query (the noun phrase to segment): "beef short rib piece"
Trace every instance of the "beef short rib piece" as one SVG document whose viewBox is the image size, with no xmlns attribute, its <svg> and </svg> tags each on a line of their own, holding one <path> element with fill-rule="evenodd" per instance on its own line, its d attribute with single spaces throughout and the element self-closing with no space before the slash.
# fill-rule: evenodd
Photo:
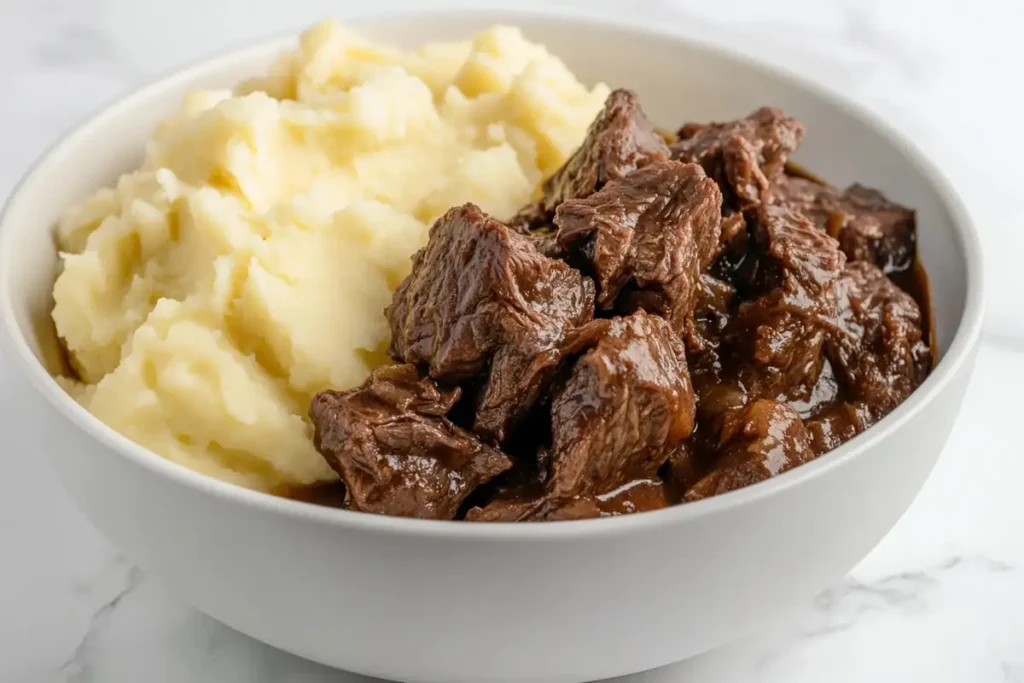
<svg viewBox="0 0 1024 683">
<path fill-rule="evenodd" d="M 450 210 L 432 226 L 427 246 L 414 256 L 411 273 L 399 286 L 386 313 L 392 333 L 389 354 L 397 360 L 426 367 L 431 378 L 454 384 L 486 372 L 487 379 L 480 396 L 474 430 L 487 438 L 500 441 L 538 398 L 566 351 L 566 335 L 593 318 L 594 287 L 592 281 L 564 263 L 539 254 L 531 241 L 488 216 L 472 203 Z"/>
<path fill-rule="evenodd" d="M 671 147 L 672 157 L 681 161 L 699 163 L 712 178 L 722 187 L 726 208 L 744 210 L 760 206 L 772 182 L 781 174 L 788 156 L 794 152 L 804 135 L 803 124 L 776 108 L 762 107 L 745 118 L 724 123 L 686 124 L 679 132 L 679 138 Z"/>
<path fill-rule="evenodd" d="M 898 287 L 878 268 L 866 262 L 859 261 L 848 264 L 837 286 L 839 306 L 838 325 L 828 339 L 827 351 L 840 381 L 855 400 L 873 405 L 877 420 L 902 402 L 923 382 L 931 367 L 932 359 L 931 352 L 924 338 L 921 311 L 912 297 Z"/>
<path fill-rule="evenodd" d="M 817 229 L 802 215 L 776 206 L 766 206 L 760 211 L 754 234 L 756 259 L 749 283 L 750 290 L 761 295 L 741 304 L 724 335 L 728 349 L 723 361 L 726 376 L 731 365 L 740 368 L 734 373 L 751 396 L 764 398 L 807 399 L 813 389 L 822 366 L 822 351 L 826 333 L 833 327 L 837 311 L 837 282 L 846 261 L 835 240 Z"/>
<path fill-rule="evenodd" d="M 663 319 L 638 311 L 628 317 L 591 322 L 591 329 L 601 332 L 595 344 L 577 361 L 568 379 L 552 399 L 552 462 L 551 492 L 554 498 L 604 494 L 636 479 L 653 477 L 675 446 L 692 432 L 694 421 L 694 400 L 682 342 Z"/>
<path fill-rule="evenodd" d="M 832 221 L 834 203 L 842 193 L 838 189 L 801 176 L 782 173 L 773 184 L 767 196 L 768 202 L 802 214 L 816 226 L 833 237 L 837 237 L 841 226 Z"/>
<path fill-rule="evenodd" d="M 610 181 L 623 178 L 645 164 L 656 159 L 668 158 L 669 150 L 662 137 L 658 134 L 640 106 L 635 92 L 618 88 L 610 93 L 602 110 L 589 127 L 585 140 L 572 156 L 544 185 L 543 208 L 550 213 L 563 201 L 589 196 Z"/>
<path fill-rule="evenodd" d="M 445 417 L 460 396 L 459 389 L 441 389 L 429 378 L 421 377 L 415 367 L 409 364 L 380 367 L 361 387 L 348 391 L 323 391 L 314 396 L 309 414 L 315 429 L 315 446 L 346 484 L 346 505 L 351 509 L 377 514 L 438 519 L 453 519 L 463 500 L 477 487 L 510 468 L 512 463 L 504 454 L 482 443 L 472 434 L 453 424 Z"/>
<path fill-rule="evenodd" d="M 719 418 L 719 438 L 717 459 L 710 471 L 685 492 L 684 502 L 691 502 L 744 487 L 765 480 L 814 458 L 810 436 L 798 414 L 784 403 L 766 399 L 759 399 L 741 408 L 729 410 Z"/>
<path fill-rule="evenodd" d="M 769 195 L 772 202 L 801 212 L 820 228 L 838 239 L 840 246 L 850 261 L 866 261 L 880 267 L 886 274 L 905 271 L 912 267 L 916 254 L 916 216 L 914 211 L 888 200 L 878 191 L 855 183 L 844 191 L 803 178 L 786 175 L 774 183 Z"/>
<path fill-rule="evenodd" d="M 652 163 L 622 179 L 610 181 L 600 190 L 583 199 L 570 199 L 558 206 L 555 215 L 558 243 L 567 253 L 579 255 L 568 259 L 572 263 L 582 262 L 594 275 L 597 285 L 597 306 L 606 310 L 614 309 L 624 289 L 628 290 L 619 308 L 640 308 L 665 317 L 677 332 L 681 332 L 692 314 L 698 279 L 717 252 L 721 219 L 721 193 L 698 165 L 665 160 Z"/>
<path fill-rule="evenodd" d="M 845 190 L 838 212 L 844 222 L 838 237 L 841 247 L 851 261 L 868 261 L 879 267 L 886 273 L 905 271 L 912 266 L 916 256 L 916 215 L 914 211 L 889 201 L 877 190 L 855 184 Z"/>
<path fill-rule="evenodd" d="M 838 446 L 867 429 L 905 400 L 924 380 L 931 368 L 932 354 L 925 340 L 921 311 L 911 296 L 899 288 L 877 267 L 865 261 L 848 263 L 837 285 L 838 313 L 836 325 L 827 337 L 825 350 L 842 391 L 841 396 L 818 412 L 807 423 L 815 453 L 821 454 Z"/>
<path fill-rule="evenodd" d="M 665 320 L 640 311 L 627 317 L 594 321 L 578 333 L 590 349 L 579 358 L 562 386 L 555 391 L 551 406 L 552 441 L 549 476 L 542 491 L 514 491 L 466 517 L 470 519 L 549 519 L 568 507 L 577 509 L 585 498 L 597 500 L 636 480 L 653 480 L 673 449 L 694 430 L 694 398 L 687 371 L 684 346 Z"/>
<path fill-rule="evenodd" d="M 603 187 L 607 182 L 622 178 L 649 162 L 669 157 L 669 148 L 641 109 L 635 92 L 618 88 L 610 93 L 602 110 L 591 124 L 583 143 L 561 168 L 544 183 L 542 200 L 526 207 L 511 222 L 518 231 L 530 232 L 549 224 L 556 208 L 566 200 L 586 197 Z"/>
</svg>

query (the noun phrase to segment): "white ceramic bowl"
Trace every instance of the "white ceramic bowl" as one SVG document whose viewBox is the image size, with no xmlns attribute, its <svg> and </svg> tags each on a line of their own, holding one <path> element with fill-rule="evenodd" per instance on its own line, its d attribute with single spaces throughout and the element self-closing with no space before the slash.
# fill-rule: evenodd
<svg viewBox="0 0 1024 683">
<path fill-rule="evenodd" d="M 804 120 L 809 133 L 796 159 L 836 184 L 865 180 L 919 211 L 920 252 L 931 276 L 941 360 L 933 373 L 911 398 L 871 430 L 818 460 L 766 482 L 705 501 L 641 515 L 566 523 L 495 525 L 407 520 L 328 509 L 254 493 L 194 474 L 126 440 L 96 420 L 63 393 L 49 374 L 57 344 L 49 317 L 56 258 L 50 230 L 65 208 L 139 163 L 143 141 L 159 120 L 173 111 L 184 93 L 197 87 L 226 86 L 260 71 L 286 42 L 261 45 L 200 64 L 142 89 L 101 113 L 49 151 L 17 189 L 4 212 L 0 237 L 0 329 L 5 362 L 14 367 L 42 428 L 34 436 L 82 511 L 111 542 L 197 607 L 243 633 L 309 659 L 366 674 L 408 681 L 581 681 L 634 672 L 686 658 L 761 627 L 780 611 L 834 583 L 875 545 L 905 511 L 933 467 L 958 411 L 975 353 L 982 317 L 981 264 L 977 235 L 953 191 L 914 147 L 875 119 L 819 88 L 731 53 L 659 32 L 545 16 L 503 13 L 397 17 L 358 22 L 370 35 L 405 44 L 460 37 L 498 21 L 520 24 L 531 38 L 551 46 L 582 79 L 633 87 L 656 122 L 733 118 L 769 102 Z"/>
</svg>

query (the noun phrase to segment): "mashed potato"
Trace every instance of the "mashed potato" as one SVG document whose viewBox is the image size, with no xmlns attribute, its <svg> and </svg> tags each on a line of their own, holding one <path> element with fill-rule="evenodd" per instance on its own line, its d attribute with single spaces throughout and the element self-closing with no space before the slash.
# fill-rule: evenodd
<svg viewBox="0 0 1024 683">
<path fill-rule="evenodd" d="M 507 218 L 533 196 L 540 181 L 561 165 L 580 141 L 607 94 L 606 87 L 584 88 L 559 60 L 512 28 L 494 27 L 463 43 L 429 44 L 409 52 L 368 42 L 330 21 L 303 34 L 298 49 L 282 55 L 265 76 L 228 91 L 198 92 L 186 98 L 180 111 L 157 129 L 147 146 L 144 166 L 70 210 L 57 231 L 64 269 L 55 284 L 53 318 L 81 381 L 64 382 L 87 409 L 129 438 L 186 467 L 264 491 L 335 478 L 313 446 L 306 411 L 311 396 L 320 389 L 353 387 L 385 359 L 388 331 L 383 312 L 433 220 L 451 206 L 471 200 L 499 218 Z"/>
</svg>

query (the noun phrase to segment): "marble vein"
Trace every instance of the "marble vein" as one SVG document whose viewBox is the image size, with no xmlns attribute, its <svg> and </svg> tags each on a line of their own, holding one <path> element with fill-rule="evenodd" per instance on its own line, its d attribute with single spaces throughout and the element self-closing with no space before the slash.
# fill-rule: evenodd
<svg viewBox="0 0 1024 683">
<path fill-rule="evenodd" d="M 83 683 L 91 679 L 91 660 L 96 640 L 108 625 L 115 611 L 125 598 L 143 582 L 143 573 L 136 566 L 129 566 L 124 574 L 121 584 L 114 594 L 108 597 L 93 611 L 87 627 L 74 651 L 58 668 L 58 673 L 68 683 Z M 117 564 L 122 565 L 126 562 L 123 557 L 118 556 Z M 84 592 L 89 593 L 89 588 L 85 585 Z"/>
<path fill-rule="evenodd" d="M 866 613 L 888 610 L 898 610 L 908 615 L 920 614 L 929 609 L 928 593 L 941 587 L 944 574 L 951 571 L 976 571 L 992 573 L 1002 573 L 1016 571 L 1015 567 L 1009 563 L 982 555 L 954 555 L 938 564 L 920 569 L 900 571 L 871 581 L 862 581 L 850 576 L 838 586 L 819 594 L 812 603 L 825 623 L 814 625 L 798 634 L 803 638 L 813 638 L 845 631 L 857 625 Z"/>
<path fill-rule="evenodd" d="M 1003 662 L 1001 665 L 1006 683 L 1024 683 L 1024 663 L 1020 662 Z"/>
<path fill-rule="evenodd" d="M 59 68 L 78 68 L 83 65 L 109 65 L 116 62 L 112 45 L 105 35 L 94 26 L 78 22 L 71 22 L 62 26 L 51 36 L 37 47 L 34 56 L 40 66 Z"/>
</svg>

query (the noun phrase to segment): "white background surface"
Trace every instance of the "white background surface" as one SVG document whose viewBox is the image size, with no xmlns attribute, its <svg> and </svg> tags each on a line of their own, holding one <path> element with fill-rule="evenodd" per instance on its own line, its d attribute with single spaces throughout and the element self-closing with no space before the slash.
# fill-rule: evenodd
<svg viewBox="0 0 1024 683">
<path fill-rule="evenodd" d="M 1019 166 L 1024 153 L 1024 4 L 1013 0 L 860 2 L 836 0 L 706 0 L 521 2 L 514 6 L 584 7 L 591 13 L 672 24 L 684 32 L 719 38 L 827 83 L 886 115 L 930 153 L 959 188 L 984 235 L 991 311 L 972 386 L 948 447 L 921 496 L 889 536 L 845 581 L 780 621 L 776 629 L 680 665 L 631 678 L 629 683 L 830 683 L 896 681 L 1024 683 L 1024 504 L 1018 493 L 1024 479 L 1020 388 L 1024 385 L 1024 306 L 1017 303 L 1024 280 L 1024 175 Z M 45 426 L 24 423 L 0 358 L 0 521 L 0 681 L 100 683 L 365 681 L 295 659 L 236 634 L 180 603 L 100 540 L 63 495 L 34 445 L 33 432 Z M 0 198 L 5 197 L 28 166 L 58 135 L 89 112 L 162 70 L 231 44 L 310 23 L 323 16 L 430 6 L 477 7 L 502 3 L 293 0 L 177 0 L 160 4 L 130 0 L 0 0 Z"/>
</svg>

